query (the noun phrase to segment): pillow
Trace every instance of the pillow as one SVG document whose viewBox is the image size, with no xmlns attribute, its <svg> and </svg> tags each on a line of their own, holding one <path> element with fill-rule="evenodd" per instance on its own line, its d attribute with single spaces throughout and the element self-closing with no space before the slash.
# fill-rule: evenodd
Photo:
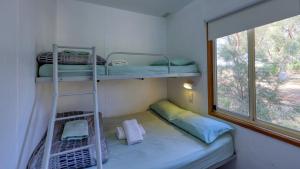
<svg viewBox="0 0 300 169">
<path fill-rule="evenodd" d="M 183 66 L 195 64 L 195 62 L 189 59 L 185 58 L 181 58 L 177 57 L 178 58 L 170 58 L 171 66 Z M 155 62 L 150 65 L 151 66 L 168 66 L 168 62 L 165 58 L 164 60 L 160 60 Z"/>
<path fill-rule="evenodd" d="M 152 104 L 150 107 L 153 111 L 161 116 L 176 126 L 196 137 L 200 139 L 206 143 L 209 144 L 215 141 L 217 138 L 225 133 L 232 131 L 233 129 L 231 126 L 225 123 L 206 117 L 199 115 L 189 111 L 185 110 L 166 100 L 165 100 Z"/>
<path fill-rule="evenodd" d="M 89 136 L 88 129 L 88 121 L 86 120 L 76 120 L 74 121 L 70 121 L 66 123 L 61 137 L 61 140 L 81 140 L 88 137 Z"/>
<path fill-rule="evenodd" d="M 206 117 L 187 111 L 186 112 L 179 114 L 172 122 L 172 123 L 194 136 L 200 139 L 206 143 L 209 144 L 215 141 L 217 138 L 225 133 L 232 131 L 233 129 L 231 126 L 222 122 L 217 121 L 213 119 Z"/>
<path fill-rule="evenodd" d="M 158 114 L 167 120 L 171 122 L 171 121 L 175 119 L 177 115 L 186 110 L 184 110 L 172 103 L 166 100 L 162 100 L 164 101 L 160 101 L 151 105 L 150 106 L 151 109 Z"/>
</svg>

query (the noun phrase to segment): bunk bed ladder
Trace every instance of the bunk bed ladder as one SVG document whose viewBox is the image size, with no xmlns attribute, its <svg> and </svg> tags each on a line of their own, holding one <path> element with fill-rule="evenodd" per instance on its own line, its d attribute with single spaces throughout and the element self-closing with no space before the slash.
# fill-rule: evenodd
<svg viewBox="0 0 300 169">
<path fill-rule="evenodd" d="M 54 44 L 53 47 L 53 91 L 52 106 L 52 110 L 50 120 L 48 126 L 47 135 L 45 145 L 44 153 L 42 163 L 42 169 L 48 169 L 49 163 L 51 157 L 69 153 L 88 148 L 94 146 L 96 147 L 97 169 L 102 169 L 102 165 L 101 144 L 101 138 L 99 116 L 98 106 L 97 85 L 97 58 L 96 54 L 95 47 L 90 48 L 76 47 L 58 46 Z M 56 118 L 57 112 L 57 105 L 58 97 L 63 96 L 83 95 L 85 94 L 93 94 L 93 101 L 94 109 L 93 113 L 89 114 L 94 116 L 94 123 L 96 138 L 96 145 L 89 145 L 57 153 L 51 154 L 51 150 L 54 131 L 55 123 L 57 121 L 66 119 Z M 92 52 L 93 60 L 93 69 L 89 71 L 93 72 L 92 81 L 93 79 L 93 91 L 91 92 L 71 93 L 59 95 L 59 78 L 58 74 L 61 72 L 58 69 L 58 49 L 75 49 L 88 50 Z M 74 116 L 69 118 L 72 119 L 79 117 L 80 116 Z"/>
</svg>

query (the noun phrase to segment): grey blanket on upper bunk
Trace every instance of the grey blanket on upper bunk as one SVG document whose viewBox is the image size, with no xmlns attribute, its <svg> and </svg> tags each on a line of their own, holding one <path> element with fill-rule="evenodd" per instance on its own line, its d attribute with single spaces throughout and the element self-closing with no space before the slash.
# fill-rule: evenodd
<svg viewBox="0 0 300 169">
<path fill-rule="evenodd" d="M 75 152 L 57 156 L 50 158 L 49 169 L 80 169 L 88 167 L 95 166 L 96 164 L 96 152 L 95 147 L 85 149 L 76 151 Z M 87 145 L 96 143 L 95 138 L 94 121 L 93 117 L 88 117 L 82 118 L 78 118 L 75 120 L 82 119 L 87 119 L 89 126 L 89 137 L 81 140 L 67 140 L 61 141 L 61 137 L 65 123 L 71 120 L 60 121 L 55 123 L 54 139 L 52 145 L 51 154 L 56 153 Z M 26 169 L 41 169 L 43 155 L 44 151 L 45 141 L 45 136 L 36 148 L 29 161 Z M 102 160 L 104 164 L 108 159 L 108 150 L 106 138 L 105 138 L 102 125 L 103 123 L 102 116 L 100 115 L 101 138 L 102 154 Z M 69 112 L 65 113 L 61 113 L 56 116 L 58 117 L 64 117 L 74 115 L 84 114 L 90 112 Z"/>
<path fill-rule="evenodd" d="M 93 58 L 89 52 L 71 51 L 63 51 L 58 53 L 58 64 L 71 65 L 83 65 L 92 64 L 93 62 Z M 52 64 L 53 62 L 53 52 L 46 52 L 39 54 L 37 57 L 37 61 L 39 65 L 48 64 Z M 105 59 L 100 56 L 97 56 L 97 65 L 105 65 L 106 61 Z"/>
</svg>

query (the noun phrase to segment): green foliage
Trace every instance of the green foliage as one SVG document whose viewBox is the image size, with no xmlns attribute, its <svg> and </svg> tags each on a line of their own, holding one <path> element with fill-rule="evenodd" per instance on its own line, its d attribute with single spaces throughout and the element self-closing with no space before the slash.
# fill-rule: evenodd
<svg viewBox="0 0 300 169">
<path fill-rule="evenodd" d="M 300 16 L 292 18 L 260 27 L 255 29 L 255 49 L 256 71 L 256 108 L 258 118 L 270 122 L 275 121 L 284 114 L 288 119 L 292 119 L 294 114 L 299 112 L 299 108 L 287 105 L 283 101 L 279 91 L 280 86 L 285 82 L 279 80 L 280 73 L 284 72 L 288 74 L 295 72 L 300 72 Z M 217 59 L 218 63 L 217 67 L 218 87 L 217 91 L 218 101 L 218 106 L 226 109 L 226 110 L 247 115 L 249 111 L 248 74 L 248 47 L 247 32 L 241 32 L 218 39 L 217 44 Z M 287 127 L 289 124 L 285 124 Z"/>
<path fill-rule="evenodd" d="M 218 49 L 218 60 L 222 61 L 221 66 L 217 66 L 218 76 L 220 79 L 218 86 L 218 103 L 220 107 L 225 108 L 230 111 L 231 111 L 247 115 L 249 111 L 247 107 L 249 101 L 248 86 L 248 66 L 247 68 L 248 63 L 247 50 L 248 52 L 247 45 L 247 35 L 246 31 L 241 33 L 235 34 L 227 37 L 223 39 L 220 39 Z"/>
<path fill-rule="evenodd" d="M 297 60 L 289 64 L 288 65 L 288 69 L 292 71 L 300 71 L 300 61 L 298 60 Z"/>
</svg>

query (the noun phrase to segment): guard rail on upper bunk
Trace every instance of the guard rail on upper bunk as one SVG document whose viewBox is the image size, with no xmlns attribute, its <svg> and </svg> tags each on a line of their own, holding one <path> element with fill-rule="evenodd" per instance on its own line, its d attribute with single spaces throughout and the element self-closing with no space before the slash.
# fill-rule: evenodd
<svg viewBox="0 0 300 169">
<path fill-rule="evenodd" d="M 172 65 L 171 60 L 168 56 L 161 54 L 148 53 L 128 52 L 113 52 L 109 54 L 108 54 L 106 58 L 106 64 L 104 65 L 105 69 L 105 74 L 103 75 L 98 75 L 97 78 L 99 80 L 120 80 L 137 79 L 142 80 L 140 79 L 153 78 L 171 78 L 192 77 L 198 77 L 202 74 L 200 72 L 186 73 L 181 73 L 171 72 L 171 69 Z M 142 74 L 120 75 L 114 75 L 109 73 L 110 62 L 109 61 L 112 57 L 117 55 L 138 56 L 152 56 L 164 58 L 167 62 L 167 73 L 149 74 Z M 92 76 L 60 76 L 59 79 L 61 81 L 71 82 L 72 81 L 87 81 L 92 80 Z M 52 77 L 37 77 L 36 80 L 37 83 L 51 82 L 52 81 Z M 87 50 L 91 48 L 77 47 L 61 46 L 61 48 L 70 49 L 74 49 Z M 80 70 L 77 71 L 80 72 Z"/>
<path fill-rule="evenodd" d="M 170 74 L 170 70 L 171 64 L 169 57 L 165 55 L 159 54 L 143 53 L 126 52 L 125 52 L 114 52 L 110 53 L 107 57 L 106 60 L 107 61 L 105 65 L 105 71 L 106 75 L 109 75 L 108 70 L 109 61 L 110 57 L 112 57 L 114 55 L 124 55 L 139 56 L 152 56 L 163 57 L 167 60 L 168 64 L 168 74 Z"/>
</svg>

